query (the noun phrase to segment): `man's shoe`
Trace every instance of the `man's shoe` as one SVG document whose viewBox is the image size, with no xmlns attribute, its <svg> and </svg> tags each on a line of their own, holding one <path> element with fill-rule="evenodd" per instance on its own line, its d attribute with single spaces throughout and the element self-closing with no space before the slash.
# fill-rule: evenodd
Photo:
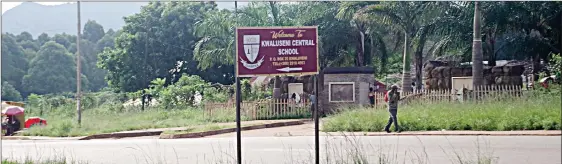
<svg viewBox="0 0 562 164">
<path fill-rule="evenodd" d="M 384 129 L 384 131 L 388 132 L 386 133 L 391 133 L 391 131 L 387 129 Z"/>
</svg>

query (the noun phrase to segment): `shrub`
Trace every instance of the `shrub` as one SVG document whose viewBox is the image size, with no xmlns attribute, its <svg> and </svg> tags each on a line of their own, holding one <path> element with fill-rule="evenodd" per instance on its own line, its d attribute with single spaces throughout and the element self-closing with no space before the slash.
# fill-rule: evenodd
<svg viewBox="0 0 562 164">
<path fill-rule="evenodd" d="M 399 108 L 398 119 L 402 130 L 411 131 L 440 130 L 480 130 L 489 131 L 500 130 L 504 131 L 515 130 L 561 130 L 561 112 L 560 107 L 561 101 L 559 96 L 548 96 L 544 95 L 540 97 L 531 97 L 527 99 L 514 99 L 490 102 L 470 103 L 459 103 L 451 102 L 435 103 L 413 104 Z M 330 116 L 324 123 L 324 131 L 381 131 L 388 120 L 388 112 L 385 110 L 363 109 L 348 109 L 338 114 Z"/>
</svg>

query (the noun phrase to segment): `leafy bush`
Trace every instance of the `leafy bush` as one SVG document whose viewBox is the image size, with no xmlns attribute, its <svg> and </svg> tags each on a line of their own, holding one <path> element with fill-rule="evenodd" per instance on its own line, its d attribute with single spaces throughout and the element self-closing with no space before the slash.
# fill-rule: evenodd
<svg viewBox="0 0 562 164">
<path fill-rule="evenodd" d="M 163 105 L 167 108 L 174 106 L 186 107 L 194 105 L 195 97 L 198 93 L 202 93 L 206 88 L 210 87 L 210 84 L 206 82 L 197 75 L 191 75 L 183 74 L 177 82 L 173 84 L 168 86 L 159 93 L 159 98 Z"/>
<path fill-rule="evenodd" d="M 22 97 L 19 91 L 14 88 L 14 86 L 13 86 L 7 82 L 4 82 L 3 81 L 1 90 L 2 89 L 1 93 L 2 97 L 2 100 L 9 101 L 21 101 L 22 99 Z"/>
</svg>

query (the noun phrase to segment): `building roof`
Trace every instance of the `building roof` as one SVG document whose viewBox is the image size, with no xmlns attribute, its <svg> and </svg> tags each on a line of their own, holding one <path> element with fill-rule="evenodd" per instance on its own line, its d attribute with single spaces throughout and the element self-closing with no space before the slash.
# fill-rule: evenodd
<svg viewBox="0 0 562 164">
<path fill-rule="evenodd" d="M 328 68 L 324 68 L 322 71 L 323 74 L 375 74 L 375 72 L 374 68 L 370 67 L 326 67 Z"/>
</svg>

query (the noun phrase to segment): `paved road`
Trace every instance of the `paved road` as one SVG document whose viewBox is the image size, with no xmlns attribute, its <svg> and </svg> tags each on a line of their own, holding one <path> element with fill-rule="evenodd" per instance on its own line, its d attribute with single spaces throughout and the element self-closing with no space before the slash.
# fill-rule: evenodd
<svg viewBox="0 0 562 164">
<path fill-rule="evenodd" d="M 322 158 L 325 163 L 336 163 L 336 160 L 350 161 L 349 155 L 356 155 L 356 149 L 370 161 L 377 161 L 381 159 L 390 160 L 390 163 L 442 163 L 459 163 L 450 159 L 456 157 L 455 152 L 466 158 L 475 159 L 479 145 L 482 156 L 491 156 L 500 164 L 561 164 L 561 136 L 485 136 L 481 137 L 471 136 L 388 136 L 326 137 L 322 136 L 321 140 Z M 54 141 L 6 140 L 2 141 L 2 157 L 20 159 L 27 157 L 46 159 L 56 157 L 65 157 L 70 160 L 86 161 L 90 163 L 112 163 L 125 164 L 144 163 L 148 164 L 161 163 L 234 163 L 235 153 L 235 138 L 207 138 L 167 140 L 145 139 L 100 140 L 78 141 Z M 291 137 L 249 137 L 243 138 L 243 155 L 245 163 L 259 164 L 263 163 L 274 164 L 313 163 L 313 138 L 305 136 L 293 136 Z"/>
</svg>

